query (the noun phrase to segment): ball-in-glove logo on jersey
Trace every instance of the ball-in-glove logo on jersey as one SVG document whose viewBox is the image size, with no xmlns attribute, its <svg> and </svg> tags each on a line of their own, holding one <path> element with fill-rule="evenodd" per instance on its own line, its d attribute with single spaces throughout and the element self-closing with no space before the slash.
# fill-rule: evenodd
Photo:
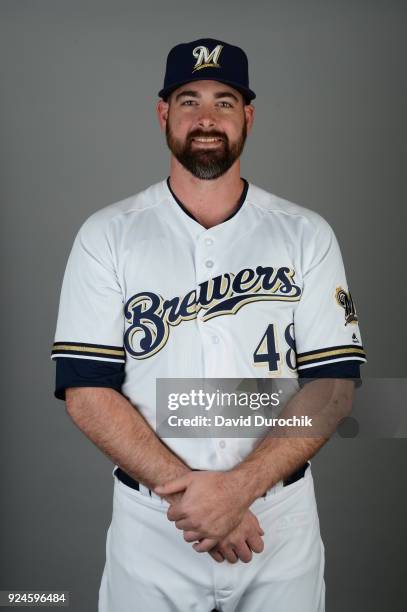
<svg viewBox="0 0 407 612">
<path fill-rule="evenodd" d="M 223 48 L 223 45 L 218 45 L 213 49 L 211 53 L 208 48 L 204 46 L 198 46 L 194 48 L 192 54 L 197 60 L 194 67 L 193 72 L 195 72 L 204 68 L 220 68 L 219 59 L 220 54 Z"/>
<path fill-rule="evenodd" d="M 338 287 L 335 294 L 338 304 L 344 309 L 345 313 L 345 326 L 350 323 L 355 324 L 358 320 L 356 313 L 355 305 L 350 292 L 345 290 L 341 287 Z"/>
</svg>

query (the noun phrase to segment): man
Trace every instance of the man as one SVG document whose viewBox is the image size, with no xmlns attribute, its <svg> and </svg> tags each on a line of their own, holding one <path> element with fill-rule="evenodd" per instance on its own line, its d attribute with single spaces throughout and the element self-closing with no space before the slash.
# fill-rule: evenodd
<svg viewBox="0 0 407 612">
<path fill-rule="evenodd" d="M 330 435 L 267 437 L 259 441 L 249 438 L 160 438 L 156 433 L 156 378 L 318 378 L 301 389 L 286 408 L 294 414 L 315 410 L 341 417 L 351 410 L 353 379 L 359 379 L 359 364 L 365 360 L 355 309 L 347 285 L 340 252 L 333 230 L 318 214 L 272 195 L 240 177 L 240 156 L 253 125 L 255 93 L 249 88 L 247 57 L 241 48 L 210 38 L 175 46 L 168 55 L 164 84 L 157 107 L 157 116 L 171 152 L 170 176 L 140 193 L 96 212 L 84 223 L 75 240 L 64 277 L 53 356 L 57 361 L 56 397 L 66 400 L 67 411 L 78 427 L 115 463 L 113 518 L 107 535 L 106 562 L 99 594 L 99 612 L 219 610 L 225 611 L 322 612 L 324 608 L 324 556 L 309 460 L 327 440 Z"/>
</svg>

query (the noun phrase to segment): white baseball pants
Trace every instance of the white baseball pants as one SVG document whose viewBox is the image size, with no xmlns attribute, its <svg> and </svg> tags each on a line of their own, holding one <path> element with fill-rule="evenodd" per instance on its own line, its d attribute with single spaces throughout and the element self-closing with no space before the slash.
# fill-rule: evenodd
<svg viewBox="0 0 407 612">
<path fill-rule="evenodd" d="M 207 553 L 196 553 L 191 544 L 184 541 L 183 534 L 166 516 L 168 505 L 165 501 L 145 496 L 114 478 L 113 517 L 107 533 L 106 560 L 99 593 L 99 612 L 210 612 L 214 609 L 223 612 L 325 612 L 324 548 L 321 538 L 312 475 L 310 466 L 302 479 L 286 487 L 275 487 L 263 498 L 256 500 L 250 509 L 257 517 L 264 532 L 264 552 L 253 555 L 252 561 L 246 564 L 239 560 L 236 564 L 218 563 Z"/>
</svg>

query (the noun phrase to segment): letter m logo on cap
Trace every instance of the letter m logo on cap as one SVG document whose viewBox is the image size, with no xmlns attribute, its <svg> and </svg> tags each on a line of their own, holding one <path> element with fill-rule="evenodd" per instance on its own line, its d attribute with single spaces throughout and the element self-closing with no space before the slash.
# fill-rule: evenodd
<svg viewBox="0 0 407 612">
<path fill-rule="evenodd" d="M 205 68 L 221 67 L 218 62 L 220 54 L 223 48 L 223 45 L 217 45 L 210 54 L 208 47 L 202 46 L 198 46 L 193 49 L 193 55 L 197 60 L 193 70 L 193 72 Z"/>
</svg>

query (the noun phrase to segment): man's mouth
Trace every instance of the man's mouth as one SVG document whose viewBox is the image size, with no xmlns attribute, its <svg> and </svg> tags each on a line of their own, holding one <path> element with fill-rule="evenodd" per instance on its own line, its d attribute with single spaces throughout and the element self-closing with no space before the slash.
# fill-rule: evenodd
<svg viewBox="0 0 407 612">
<path fill-rule="evenodd" d="M 215 150 L 221 148 L 223 143 L 223 138 L 215 137 L 193 137 L 191 144 L 195 149 Z"/>
<path fill-rule="evenodd" d="M 193 141 L 209 143 L 207 142 L 218 142 L 223 140 L 223 139 L 215 137 L 196 137 L 192 139 Z"/>
</svg>

